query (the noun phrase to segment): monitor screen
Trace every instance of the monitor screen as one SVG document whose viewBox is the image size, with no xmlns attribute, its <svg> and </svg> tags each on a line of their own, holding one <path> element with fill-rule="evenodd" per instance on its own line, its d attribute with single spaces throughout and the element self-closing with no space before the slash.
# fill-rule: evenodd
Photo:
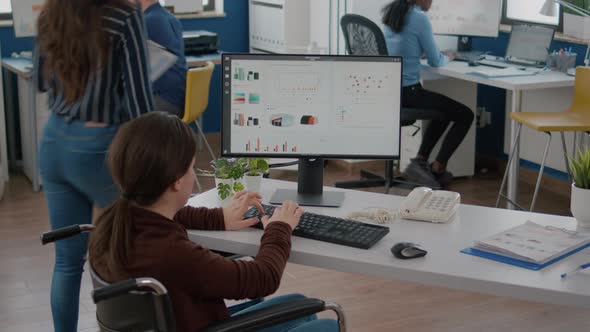
<svg viewBox="0 0 590 332">
<path fill-rule="evenodd" d="M 543 63 L 545 62 L 547 57 L 549 48 L 554 36 L 554 29 L 546 26 L 522 24 L 513 25 L 506 53 L 506 59 L 518 59 Z"/>
<path fill-rule="evenodd" d="M 223 76 L 222 81 L 222 156 L 284 157 L 289 158 L 365 159 L 398 159 L 400 150 L 400 124 L 402 61 L 401 57 L 312 55 L 242 54 L 222 54 Z"/>
<path fill-rule="evenodd" d="M 556 15 L 554 16 L 546 16 L 540 13 L 541 9 L 547 0 L 506 0 L 506 18 L 517 21 L 551 25 L 556 26 L 559 24 L 560 10 L 560 5 L 556 2 L 554 3 Z"/>
<path fill-rule="evenodd" d="M 427 13 L 432 25 L 433 32 L 436 34 L 470 36 L 498 37 L 499 29 L 502 12 L 502 0 L 435 0 Z"/>
</svg>

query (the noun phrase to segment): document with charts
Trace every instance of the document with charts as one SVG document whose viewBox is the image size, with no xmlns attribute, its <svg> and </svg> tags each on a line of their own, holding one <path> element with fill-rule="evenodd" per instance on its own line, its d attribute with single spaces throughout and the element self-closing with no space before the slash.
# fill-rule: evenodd
<svg viewBox="0 0 590 332">
<path fill-rule="evenodd" d="M 476 241 L 474 248 L 483 251 L 516 259 L 539 264 L 543 264 L 574 250 L 590 243 L 590 236 L 577 234 L 576 232 L 560 228 L 540 225 L 531 221 L 526 221 L 524 224 L 507 230 L 480 241 Z"/>
</svg>

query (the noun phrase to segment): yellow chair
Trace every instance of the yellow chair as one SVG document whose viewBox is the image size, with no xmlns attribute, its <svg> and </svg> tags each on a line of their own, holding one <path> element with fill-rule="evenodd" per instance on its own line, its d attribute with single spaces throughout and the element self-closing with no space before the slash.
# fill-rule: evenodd
<svg viewBox="0 0 590 332">
<path fill-rule="evenodd" d="M 213 62 L 207 61 L 205 66 L 189 69 L 187 73 L 186 86 L 185 109 L 182 121 L 188 124 L 195 122 L 199 133 L 198 137 L 199 141 L 199 148 L 202 149 L 202 139 L 204 141 L 213 161 L 216 157 L 214 153 L 201 128 L 202 120 L 202 115 L 205 111 L 207 107 L 209 94 L 211 77 L 215 66 Z"/>
<path fill-rule="evenodd" d="M 531 205 L 529 210 L 533 211 L 537 196 L 551 140 L 551 132 L 560 132 L 562 141 L 563 151 L 568 176 L 571 176 L 564 135 L 564 132 L 585 132 L 590 135 L 590 67 L 577 67 L 574 86 L 574 96 L 572 104 L 566 112 L 526 112 L 510 113 L 511 119 L 518 122 L 517 133 L 517 142 L 520 138 L 520 133 L 523 125 L 548 135 L 543 157 L 536 183 Z M 516 206 L 522 209 L 520 206 L 506 197 L 503 192 L 504 186 L 507 178 L 507 174 L 518 144 L 516 144 L 511 152 L 495 206 L 498 207 L 502 197 Z"/>
</svg>

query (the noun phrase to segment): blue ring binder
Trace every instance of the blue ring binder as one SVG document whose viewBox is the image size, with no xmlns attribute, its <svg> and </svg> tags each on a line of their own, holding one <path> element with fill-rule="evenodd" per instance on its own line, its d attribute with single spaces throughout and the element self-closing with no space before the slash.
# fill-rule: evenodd
<svg viewBox="0 0 590 332">
<path fill-rule="evenodd" d="M 462 250 L 459 252 L 463 253 L 488 259 L 503 263 L 508 264 L 527 269 L 536 271 L 544 268 L 557 262 L 586 248 L 590 247 L 590 243 L 575 249 L 551 260 L 543 264 L 539 264 L 526 261 L 522 260 L 515 259 L 500 255 L 487 252 L 470 247 Z"/>
</svg>

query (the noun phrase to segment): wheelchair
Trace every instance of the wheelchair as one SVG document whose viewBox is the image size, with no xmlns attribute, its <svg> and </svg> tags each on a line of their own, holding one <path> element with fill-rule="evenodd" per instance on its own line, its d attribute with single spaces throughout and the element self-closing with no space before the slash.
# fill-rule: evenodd
<svg viewBox="0 0 590 332">
<path fill-rule="evenodd" d="M 171 300 L 164 285 L 155 279 L 148 277 L 144 278 L 130 279 L 112 284 L 107 283 L 98 276 L 89 263 L 88 265 L 93 285 L 92 298 L 96 306 L 96 317 L 101 332 L 135 332 L 139 331 L 152 332 L 177 332 L 176 324 Z M 343 310 L 338 304 L 313 298 L 306 298 L 276 305 L 229 318 L 225 320 L 214 323 L 201 331 L 206 332 L 255 331 L 328 310 L 335 311 L 340 331 L 346 332 L 346 323 Z M 84 232 L 90 232 L 95 226 L 82 224 L 69 226 L 41 234 L 41 241 L 43 245 L 74 236 Z M 229 308 L 230 312 L 239 305 Z"/>
</svg>

